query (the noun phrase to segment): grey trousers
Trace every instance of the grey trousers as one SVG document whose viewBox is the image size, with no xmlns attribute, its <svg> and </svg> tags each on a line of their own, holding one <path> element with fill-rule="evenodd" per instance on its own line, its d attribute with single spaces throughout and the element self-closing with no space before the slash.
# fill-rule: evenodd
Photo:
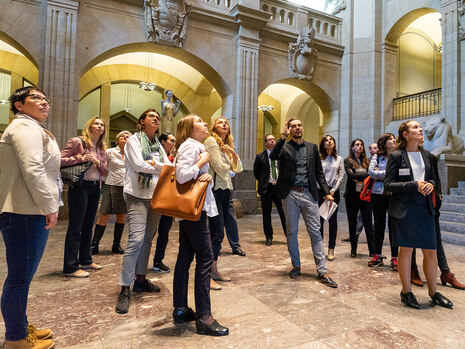
<svg viewBox="0 0 465 349">
<path fill-rule="evenodd" d="M 310 239 L 315 262 L 319 274 L 327 274 L 323 239 L 320 232 L 320 220 L 318 210 L 318 201 L 315 201 L 306 188 L 304 192 L 300 192 L 292 190 L 282 201 L 284 211 L 286 219 L 286 224 L 287 234 L 286 232 L 288 250 L 291 258 L 292 266 L 301 267 L 298 239 L 298 227 L 300 214 L 302 214 Z"/>
<path fill-rule="evenodd" d="M 122 264 L 122 269 L 119 284 L 122 286 L 133 286 L 135 274 L 142 275 L 146 275 L 153 238 L 157 230 L 161 215 L 151 209 L 149 199 L 141 199 L 125 193 L 129 226 L 128 242 L 125 251 Z"/>
</svg>

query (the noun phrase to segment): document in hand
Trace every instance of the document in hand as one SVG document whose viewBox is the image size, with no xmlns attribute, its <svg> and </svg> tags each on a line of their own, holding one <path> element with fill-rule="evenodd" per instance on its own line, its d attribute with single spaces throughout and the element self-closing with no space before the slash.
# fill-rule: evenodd
<svg viewBox="0 0 465 349">
<path fill-rule="evenodd" d="M 324 219 L 327 221 L 332 215 L 338 206 L 336 203 L 326 200 L 325 201 L 319 208 L 319 215 Z"/>
</svg>

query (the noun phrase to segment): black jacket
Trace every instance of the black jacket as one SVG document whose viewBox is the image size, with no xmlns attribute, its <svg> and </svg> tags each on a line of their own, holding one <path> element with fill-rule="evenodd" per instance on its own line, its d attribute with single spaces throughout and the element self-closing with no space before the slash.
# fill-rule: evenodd
<svg viewBox="0 0 465 349">
<path fill-rule="evenodd" d="M 365 171 L 361 171 L 357 172 L 355 167 L 353 165 L 349 158 L 345 158 L 347 159 L 344 159 L 344 165 L 347 176 L 346 189 L 344 195 L 344 197 L 346 197 L 354 195 L 359 195 L 361 194 L 356 192 L 356 182 L 354 181 L 359 181 L 363 182 L 366 177 L 368 177 L 368 169 L 365 169 Z"/>
<path fill-rule="evenodd" d="M 283 199 L 288 195 L 295 180 L 297 171 L 296 160 L 296 153 L 294 148 L 290 143 L 291 141 L 287 143 L 281 138 L 276 144 L 270 155 L 271 160 L 278 160 L 279 175 L 277 183 L 276 193 L 279 198 Z M 317 181 L 325 195 L 329 195 L 330 191 L 325 178 L 318 149 L 315 144 L 308 142 L 304 142 L 306 150 L 308 181 L 308 189 L 314 200 L 318 201 L 319 197 L 318 194 Z"/>
<path fill-rule="evenodd" d="M 413 173 L 406 149 L 402 149 L 394 152 L 389 155 L 388 159 L 384 184 L 385 190 L 392 192 L 392 196 L 390 200 L 389 209 L 389 215 L 390 215 L 398 219 L 404 218 L 407 214 L 410 206 L 414 201 L 410 200 L 412 195 L 418 193 L 418 186 L 417 182 L 413 180 Z M 420 150 L 425 166 L 425 181 L 432 183 L 436 188 L 436 175 L 430 160 L 430 154 L 427 150 L 421 149 Z M 427 196 L 428 204 L 428 209 L 431 215 L 435 215 L 435 211 L 432 200 L 432 196 L 431 194 Z M 401 169 L 408 169 L 408 175 L 404 175 L 399 173 Z"/>
<path fill-rule="evenodd" d="M 258 182 L 257 192 L 261 195 L 266 195 L 268 190 L 268 186 L 270 175 L 270 165 L 268 157 L 267 150 L 257 154 L 254 162 L 254 176 Z M 279 161 L 278 164 L 279 167 Z"/>
</svg>

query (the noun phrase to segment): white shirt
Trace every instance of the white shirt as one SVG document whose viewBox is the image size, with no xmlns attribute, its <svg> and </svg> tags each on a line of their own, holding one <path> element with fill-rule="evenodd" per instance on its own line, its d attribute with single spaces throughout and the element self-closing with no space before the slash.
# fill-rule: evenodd
<svg viewBox="0 0 465 349">
<path fill-rule="evenodd" d="M 337 156 L 336 160 L 333 156 L 326 156 L 327 159 L 321 160 L 322 166 L 326 181 L 331 190 L 337 191 L 342 183 L 345 173 L 344 167 L 343 160 L 341 156 Z"/>
<path fill-rule="evenodd" d="M 419 152 L 407 152 L 412 169 L 413 175 L 413 180 L 416 181 L 424 181 L 425 175 L 425 166 L 421 152 L 417 151 Z"/>
<path fill-rule="evenodd" d="M 125 167 L 125 163 L 119 146 L 112 148 L 106 150 L 106 154 L 108 170 L 108 174 L 104 184 L 118 186 L 124 186 Z"/>
<path fill-rule="evenodd" d="M 160 156 L 159 152 L 152 153 L 152 158 L 155 162 L 154 166 L 147 163 L 142 156 L 142 148 L 139 140 L 137 134 L 135 134 L 128 138 L 128 139 L 124 149 L 125 155 L 125 159 L 124 159 L 126 170 L 124 181 L 124 193 L 126 193 L 141 199 L 146 199 L 150 200 L 152 198 L 161 170 L 163 167 L 164 163 L 160 161 Z M 150 187 L 142 189 L 139 180 L 139 172 L 153 174 L 150 184 Z M 168 158 L 162 146 L 160 150 L 163 154 L 164 159 L 168 165 L 169 163 Z"/>
<path fill-rule="evenodd" d="M 274 184 L 278 183 L 277 182 L 277 179 L 279 175 L 278 166 L 276 160 L 276 179 L 273 179 L 272 176 L 272 169 L 270 155 L 271 151 L 267 149 L 267 154 L 270 168 L 270 172 L 269 183 Z"/>
<path fill-rule="evenodd" d="M 205 152 L 205 148 L 203 144 L 189 137 L 185 142 L 182 143 L 178 150 L 176 158 L 176 174 L 177 182 L 181 184 L 188 182 L 188 181 L 197 178 L 200 174 L 208 173 L 209 167 L 208 163 L 204 165 L 200 170 L 196 164 L 200 158 L 201 153 Z M 208 185 L 205 203 L 203 209 L 210 218 L 218 215 L 218 212 L 215 200 L 212 192 L 213 182 Z"/>
</svg>

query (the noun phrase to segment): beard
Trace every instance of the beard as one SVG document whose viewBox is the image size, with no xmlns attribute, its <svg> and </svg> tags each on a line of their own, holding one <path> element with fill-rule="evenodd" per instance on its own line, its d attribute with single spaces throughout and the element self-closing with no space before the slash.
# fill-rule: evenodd
<svg viewBox="0 0 465 349">
<path fill-rule="evenodd" d="M 291 136 L 296 139 L 298 139 L 302 138 L 302 133 L 298 134 L 292 134 L 291 132 Z"/>
</svg>

